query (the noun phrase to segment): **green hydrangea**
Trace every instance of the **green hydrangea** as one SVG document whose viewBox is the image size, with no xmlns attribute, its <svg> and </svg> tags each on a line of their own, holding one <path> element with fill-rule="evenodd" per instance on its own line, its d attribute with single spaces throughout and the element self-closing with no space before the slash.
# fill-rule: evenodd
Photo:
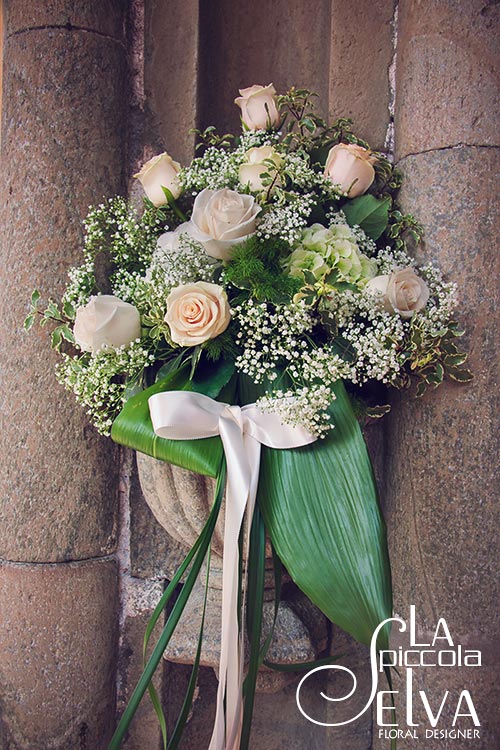
<svg viewBox="0 0 500 750">
<path fill-rule="evenodd" d="M 348 225 L 338 223 L 327 228 L 320 224 L 314 224 L 303 231 L 299 242 L 287 261 L 287 269 L 290 275 L 297 277 L 303 277 L 306 270 L 312 273 L 316 280 L 320 281 L 333 271 L 337 271 L 337 281 L 346 282 L 362 287 L 377 274 L 377 262 L 363 254 L 358 247 L 356 236 Z"/>
</svg>

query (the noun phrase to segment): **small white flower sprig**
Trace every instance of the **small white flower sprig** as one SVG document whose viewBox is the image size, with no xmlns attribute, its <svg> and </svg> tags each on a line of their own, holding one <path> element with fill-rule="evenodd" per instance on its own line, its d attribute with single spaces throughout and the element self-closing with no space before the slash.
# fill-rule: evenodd
<svg viewBox="0 0 500 750">
<path fill-rule="evenodd" d="M 190 362 L 192 375 L 224 363 L 260 386 L 262 409 L 277 411 L 284 421 L 299 424 L 321 437 L 334 425 L 333 383 L 342 378 L 354 396 L 368 394 L 372 383 L 404 389 L 414 385 L 418 395 L 440 384 L 446 375 L 463 383 L 471 377 L 457 343 L 462 332 L 454 319 L 457 305 L 456 288 L 432 265 L 418 267 L 407 248 L 419 244 L 423 230 L 413 216 L 402 214 L 394 200 L 402 178 L 390 162 L 353 133 L 351 120 L 342 117 L 330 125 L 314 111 L 315 94 L 297 87 L 279 96 L 271 84 L 242 89 L 236 101 L 241 110 L 243 132 L 219 136 L 211 126 L 198 134 L 197 154 L 190 164 L 182 166 L 165 152 L 148 160 L 136 175 L 147 192 L 142 212 L 118 196 L 90 209 L 84 224 L 83 262 L 69 271 L 69 283 L 59 304 L 51 299 L 43 310 L 39 292 L 34 292 L 25 326 L 28 330 L 38 317 L 42 325 L 53 324 L 52 345 L 62 356 L 57 379 L 76 396 L 99 431 L 108 435 L 113 421 L 130 394 L 155 382 L 168 370 Z"/>
</svg>

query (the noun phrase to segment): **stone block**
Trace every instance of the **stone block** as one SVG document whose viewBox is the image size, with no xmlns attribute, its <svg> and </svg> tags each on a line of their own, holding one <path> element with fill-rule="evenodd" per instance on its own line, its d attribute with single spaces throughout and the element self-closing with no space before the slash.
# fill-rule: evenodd
<svg viewBox="0 0 500 750">
<path fill-rule="evenodd" d="M 326 701 L 316 695 L 317 706 L 324 702 L 325 718 L 322 720 L 331 724 L 347 722 L 363 710 L 367 703 L 370 695 L 371 681 L 369 649 L 356 641 L 349 635 L 333 625 L 330 652 L 335 659 L 332 669 L 325 670 L 327 683 L 324 693 L 331 698 L 340 698 L 349 694 L 353 686 L 352 677 L 345 672 L 334 669 L 336 664 L 346 667 L 355 675 L 357 682 L 356 690 L 349 700 Z M 372 720 L 370 708 L 354 722 L 338 726 L 333 726 L 323 729 L 328 739 L 327 747 L 345 747 L 351 750 L 371 750 L 372 742 Z"/>
<path fill-rule="evenodd" d="M 46 750 L 105 750 L 110 739 L 114 721 L 116 652 L 117 646 L 117 579 L 115 562 L 108 560 L 54 565 L 24 565 L 5 563 L 0 564 L 0 608 L 2 615 L 0 626 L 0 673 L 2 716 L 0 720 L 0 746 L 6 750 Z"/>
<path fill-rule="evenodd" d="M 369 141 L 373 149 L 383 149 L 390 119 L 389 106 L 390 101 L 389 72 L 393 54 L 392 21 L 395 5 L 394 0 L 376 0 L 370 3 L 356 3 L 345 1 L 332 3 L 330 69 L 329 112 L 331 120 L 341 117 L 352 117 L 356 134 Z"/>
<path fill-rule="evenodd" d="M 142 672 L 142 651 L 144 634 L 154 606 L 140 611 L 128 611 L 124 620 L 121 634 L 120 655 L 119 663 L 120 689 L 118 696 L 118 715 L 122 714 Z M 148 693 L 141 702 L 130 727 L 123 745 L 124 750 L 160 750 L 161 736 L 160 726 Z M 159 694 L 162 694 L 163 673 L 166 669 L 166 663 L 162 660 L 153 679 L 153 683 Z M 161 619 L 152 634 L 151 643 L 154 644 L 161 631 Z M 157 595 L 152 596 L 156 601 L 161 595 L 160 591 Z"/>
<path fill-rule="evenodd" d="M 312 750 L 325 750 L 333 746 L 328 743 L 327 730 L 323 727 L 316 726 L 306 720 L 298 710 L 295 700 L 296 682 L 275 694 L 257 693 L 255 699 L 250 746 L 250 750 L 302 750 L 306 747 Z M 196 697 L 191 716 L 184 733 L 181 746 L 185 750 L 199 750 L 209 745 L 214 722 L 217 687 L 217 680 L 212 669 L 200 668 Z M 169 665 L 169 669 L 164 696 L 165 705 L 171 707 L 173 719 L 181 704 L 191 669 L 187 666 L 177 665 Z M 318 705 L 318 696 L 321 690 L 326 690 L 324 677 L 314 675 L 307 686 L 306 691 L 313 704 Z M 321 720 L 325 721 L 324 714 L 324 706 L 320 706 Z"/>
<path fill-rule="evenodd" d="M 83 230 L 80 223 L 89 205 L 120 190 L 122 184 L 123 90 L 125 79 L 125 53 L 119 45 L 99 35 L 63 30 L 38 30 L 9 37 L 4 48 L 5 63 L 0 214 L 2 270 L 1 331 L 2 362 L 1 455 L 9 456 L 0 480 L 0 491 L 4 504 L 4 519 L 0 532 L 0 557 L 16 560 L 44 562 L 84 558 L 111 553 L 115 545 L 115 526 L 117 453 L 112 444 L 99 437 L 74 399 L 55 381 L 53 369 L 57 358 L 51 351 L 47 329 L 25 333 L 22 326 L 32 289 L 37 286 L 44 300 L 61 297 L 68 267 L 82 262 Z"/>
<path fill-rule="evenodd" d="M 5 29 L 8 36 L 32 29 L 40 29 L 57 27 L 76 28 L 99 33 L 124 42 L 123 3 L 119 0 L 80 0 L 76 3 L 71 0 L 44 0 L 44 2 L 28 3 L 18 0 L 9 0 L 5 5 Z"/>
<path fill-rule="evenodd" d="M 398 158 L 425 150 L 443 148 L 461 143 L 471 145 L 499 145 L 500 90 L 498 82 L 500 7 L 497 3 L 478 0 L 401 0 L 399 7 L 396 88 L 396 149 Z"/>
</svg>

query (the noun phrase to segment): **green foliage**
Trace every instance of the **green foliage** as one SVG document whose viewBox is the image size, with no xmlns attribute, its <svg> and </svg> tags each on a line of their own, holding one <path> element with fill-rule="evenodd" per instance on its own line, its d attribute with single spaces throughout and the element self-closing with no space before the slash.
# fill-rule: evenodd
<svg viewBox="0 0 500 750">
<path fill-rule="evenodd" d="M 178 219 L 182 223 L 186 221 L 187 219 L 178 206 L 176 201 L 171 191 L 166 187 L 162 185 L 162 190 L 166 198 L 168 206 Z"/>
<path fill-rule="evenodd" d="M 32 328 L 37 318 L 41 327 L 45 327 L 49 323 L 57 323 L 51 334 L 51 347 L 60 352 L 64 341 L 74 344 L 75 340 L 70 325 L 74 320 L 75 314 L 74 307 L 68 302 L 64 302 L 61 310 L 54 301 L 49 299 L 45 310 L 39 310 L 41 299 L 40 292 L 36 289 L 32 292 L 31 299 L 30 311 L 24 322 L 24 328 L 27 332 Z"/>
<path fill-rule="evenodd" d="M 220 359 L 215 365 L 202 358 L 191 380 L 191 387 L 193 391 L 203 394 L 215 399 L 229 382 L 235 371 L 235 366 L 234 361 L 228 358 Z"/>
<path fill-rule="evenodd" d="M 219 437 L 191 440 L 176 441 L 158 437 L 154 432 L 151 421 L 148 399 L 153 394 L 171 390 L 192 390 L 192 383 L 189 377 L 189 368 L 184 367 L 171 373 L 163 380 L 129 399 L 113 423 L 111 435 L 116 442 L 149 455 L 206 476 L 216 477 L 219 471 L 223 455 L 222 443 Z M 228 395 L 227 402 L 232 397 Z"/>
<path fill-rule="evenodd" d="M 411 214 L 404 214 L 397 208 L 389 212 L 388 223 L 386 235 L 397 250 L 406 250 L 408 246 L 417 246 L 421 242 L 424 231 L 422 226 Z"/>
<path fill-rule="evenodd" d="M 232 327 L 215 338 L 209 340 L 203 344 L 203 351 L 207 359 L 213 362 L 220 360 L 223 357 L 234 358 L 238 355 L 238 350 L 233 337 L 233 332 Z"/>
<path fill-rule="evenodd" d="M 391 404 L 381 404 L 379 405 L 366 407 L 365 414 L 366 412 L 366 416 L 372 419 L 377 419 L 381 418 L 387 414 L 391 409 Z"/>
<path fill-rule="evenodd" d="M 330 619 L 363 643 L 370 643 L 373 631 L 381 621 L 391 616 L 391 596 L 390 573 L 384 524 L 378 504 L 373 472 L 364 439 L 342 382 L 338 381 L 334 387 L 336 398 L 331 407 L 332 420 L 335 426 L 325 438 L 302 448 L 290 450 L 274 450 L 263 447 L 258 500 L 271 541 L 285 567 L 297 585 Z M 253 402 L 259 390 L 246 378 L 240 380 L 239 389 L 243 402 Z M 387 642 L 387 629 L 380 634 L 379 648 Z"/>
<path fill-rule="evenodd" d="M 474 379 L 471 371 L 464 366 L 469 355 L 458 348 L 457 339 L 462 336 L 463 332 L 454 321 L 432 336 L 423 327 L 421 318 L 415 315 L 411 322 L 408 346 L 402 356 L 405 366 L 401 382 L 402 387 L 408 386 L 416 381 L 416 395 L 420 397 L 430 388 L 435 388 L 441 384 L 446 376 L 455 381 L 464 383 Z"/>
<path fill-rule="evenodd" d="M 281 240 L 275 238 L 267 240 L 260 239 L 255 235 L 244 242 L 237 245 L 231 262 L 224 270 L 225 279 L 234 286 L 238 288 L 248 290 L 253 298 L 260 301 L 266 301 L 277 304 L 289 301 L 300 288 L 301 284 L 300 280 L 291 277 L 283 273 L 281 261 L 290 252 L 287 244 Z"/>
<path fill-rule="evenodd" d="M 61 346 L 64 340 L 72 344 L 76 342 L 72 330 L 65 324 L 58 326 L 52 331 L 51 338 L 51 347 L 59 352 L 61 350 Z"/>
<path fill-rule="evenodd" d="M 145 200 L 145 209 L 141 216 L 134 209 L 122 196 L 117 196 L 101 204 L 91 208 L 84 222 L 85 231 L 84 256 L 86 260 L 94 261 L 99 254 L 104 253 L 112 263 L 121 269 L 133 272 L 144 272 L 151 259 L 152 252 L 155 248 L 159 234 L 165 230 L 168 218 L 168 209 L 154 207 L 150 201 Z"/>
<path fill-rule="evenodd" d="M 400 188 L 402 181 L 402 172 L 392 164 L 383 154 L 377 153 L 377 161 L 374 166 L 375 170 L 375 179 L 369 192 L 377 196 L 391 195 Z"/>
<path fill-rule="evenodd" d="M 340 118 L 330 125 L 315 111 L 315 101 L 318 95 L 305 88 L 301 89 L 293 87 L 288 91 L 277 97 L 277 102 L 282 118 L 280 128 L 285 129 L 286 133 L 282 141 L 285 146 L 291 150 L 303 150 L 311 153 L 312 161 L 324 165 L 328 151 L 333 146 L 340 142 L 353 143 L 368 147 L 367 143 L 352 132 L 352 120 L 348 118 Z"/>
<path fill-rule="evenodd" d="M 234 135 L 229 133 L 220 135 L 216 132 L 215 126 L 210 126 L 202 131 L 198 129 L 191 129 L 189 132 L 195 135 L 197 138 L 196 150 L 212 147 L 227 149 L 231 147 L 235 139 Z"/>
<path fill-rule="evenodd" d="M 387 226 L 388 220 L 388 213 L 391 202 L 389 197 L 378 199 L 372 195 L 366 194 L 349 201 L 343 206 L 343 211 L 350 226 L 359 225 L 371 239 L 376 240 L 382 235 Z"/>
<path fill-rule="evenodd" d="M 151 352 L 140 343 L 133 342 L 127 347 L 121 347 L 116 350 L 110 347 L 104 347 L 93 353 L 85 352 L 78 356 L 62 353 L 62 362 L 57 365 L 56 376 L 60 383 L 75 395 L 77 402 L 84 406 L 88 415 L 101 434 L 108 435 L 112 422 L 125 402 L 138 387 L 142 387 L 144 371 L 151 363 Z"/>
<path fill-rule="evenodd" d="M 172 348 L 178 346 L 172 341 L 169 327 L 165 320 L 165 303 L 155 300 L 150 306 L 147 313 L 144 313 L 141 318 L 142 325 L 146 330 L 148 335 L 154 342 L 158 343 L 165 339 Z"/>
<path fill-rule="evenodd" d="M 164 747 L 167 739 L 165 721 L 158 697 L 151 681 L 166 648 L 177 626 L 200 572 L 201 566 L 207 555 L 210 556 L 210 544 L 222 503 L 226 477 L 225 461 L 221 463 L 218 472 L 213 505 L 208 518 L 199 537 L 187 555 L 167 587 L 154 611 L 147 628 L 143 646 L 143 655 L 145 659 L 147 646 L 155 626 L 170 601 L 177 594 L 177 587 L 183 576 L 187 572 L 184 584 L 168 614 L 160 636 L 127 705 L 109 745 L 109 750 L 121 750 L 123 739 L 145 692 L 149 690 L 156 711 L 159 716 L 163 735 Z M 168 750 L 175 750 L 182 735 L 183 730 L 187 722 L 195 691 L 198 666 L 200 658 L 208 579 L 207 571 L 205 595 L 197 653 L 187 691 L 180 714 L 168 746 Z"/>
</svg>

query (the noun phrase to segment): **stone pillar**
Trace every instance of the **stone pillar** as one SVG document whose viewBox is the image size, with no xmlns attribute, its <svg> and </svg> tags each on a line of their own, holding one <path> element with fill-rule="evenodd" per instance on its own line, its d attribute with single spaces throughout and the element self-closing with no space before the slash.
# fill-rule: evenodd
<svg viewBox="0 0 500 750">
<path fill-rule="evenodd" d="M 50 350 L 47 331 L 22 332 L 31 289 L 39 287 L 43 298 L 60 296 L 68 266 L 81 262 L 82 220 L 89 205 L 122 189 L 123 150 L 126 92 L 123 4 L 120 0 L 89 0 L 83 4 L 60 0 L 48 3 L 8 0 L 5 5 L 4 77 L 0 199 L 2 293 L 1 297 L 2 427 L 0 434 L 3 468 L 0 479 L 3 516 L 0 526 L 0 603 L 3 621 L 0 658 L 1 746 L 21 750 L 35 747 L 105 749 L 114 721 L 117 600 L 117 578 L 113 554 L 116 542 L 116 497 L 117 451 L 88 425 L 85 414 L 54 379 L 53 368 L 56 358 Z"/>
<path fill-rule="evenodd" d="M 500 744 L 498 665 L 500 578 L 498 479 L 498 374 L 500 366 L 495 317 L 499 300 L 498 205 L 499 145 L 497 128 L 499 101 L 498 80 L 496 76 L 499 5 L 472 0 L 401 0 L 399 7 L 395 135 L 398 162 L 406 178 L 400 200 L 423 223 L 426 233 L 422 257 L 439 263 L 448 278 L 458 283 L 460 300 L 458 315 L 468 331 L 465 340 L 475 378 L 471 385 L 446 384 L 417 402 L 404 394 L 398 399 L 389 421 L 386 501 L 394 582 L 396 612 L 407 618 L 410 603 L 416 605 L 424 642 L 444 616 L 456 646 L 483 650 L 483 667 L 414 669 L 414 720 L 429 728 L 417 690 L 424 690 L 435 714 L 447 689 L 450 693 L 437 728 L 451 728 L 459 691 L 469 689 L 481 724 L 480 737 L 452 745 L 490 750 Z M 453 746 L 442 739 L 425 739 L 426 750 Z M 468 718 L 457 721 L 457 728 L 475 728 Z M 414 739 L 400 741 L 401 750 L 416 746 Z M 400 702 L 399 724 L 405 725 L 404 701 Z M 395 688 L 405 691 L 401 680 Z"/>
</svg>

